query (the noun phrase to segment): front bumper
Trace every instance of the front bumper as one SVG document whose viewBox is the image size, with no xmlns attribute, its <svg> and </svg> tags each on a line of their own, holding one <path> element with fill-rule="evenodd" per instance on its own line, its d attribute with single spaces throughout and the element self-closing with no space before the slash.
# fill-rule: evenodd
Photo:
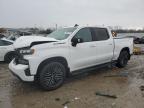
<svg viewBox="0 0 144 108">
<path fill-rule="evenodd" d="M 23 81 L 28 82 L 33 82 L 34 80 L 34 76 L 27 76 L 25 70 L 26 70 L 30 67 L 27 65 L 19 64 L 15 64 L 15 63 L 13 59 L 9 65 L 9 68 L 12 73 Z"/>
</svg>

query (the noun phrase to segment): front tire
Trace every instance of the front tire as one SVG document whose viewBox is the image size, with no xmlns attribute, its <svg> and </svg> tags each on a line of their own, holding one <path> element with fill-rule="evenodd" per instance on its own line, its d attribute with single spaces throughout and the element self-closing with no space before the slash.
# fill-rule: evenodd
<svg viewBox="0 0 144 108">
<path fill-rule="evenodd" d="M 118 58 L 116 66 L 120 68 L 122 68 L 126 66 L 128 62 L 129 58 L 129 54 L 128 51 L 122 51 L 120 54 L 119 58 Z"/>
<path fill-rule="evenodd" d="M 56 62 L 51 62 L 47 64 L 46 64 L 39 74 L 39 83 L 41 87 L 45 90 L 49 90 L 48 91 L 57 89 L 58 88 L 62 85 L 65 79 L 66 74 L 66 70 L 64 65 L 62 63 Z"/>
</svg>

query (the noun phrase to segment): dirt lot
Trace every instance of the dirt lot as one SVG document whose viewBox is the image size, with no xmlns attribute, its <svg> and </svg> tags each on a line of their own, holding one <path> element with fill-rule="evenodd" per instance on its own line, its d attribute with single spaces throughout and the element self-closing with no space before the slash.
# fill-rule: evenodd
<svg viewBox="0 0 144 108">
<path fill-rule="evenodd" d="M 43 91 L 36 86 L 37 85 L 31 84 L 23 83 L 16 78 L 12 76 L 8 69 L 8 65 L 3 63 L 0 63 L 0 108 L 144 108 L 144 91 L 140 90 L 140 86 L 144 85 L 144 55 L 136 55 L 138 56 L 133 56 L 129 62 L 128 66 L 126 68 L 120 69 L 115 67 L 111 69 L 109 68 L 105 68 L 97 71 L 90 74 L 87 73 L 83 75 L 79 75 L 72 78 L 68 79 L 62 87 L 54 91 L 49 92 Z M 103 93 L 111 95 L 116 95 L 117 97 L 118 98 L 113 98 L 101 96 L 96 95 L 96 92 Z M 112 77 L 107 77 L 110 75 L 117 75 Z M 66 104 L 65 106 L 62 104 Z"/>
</svg>

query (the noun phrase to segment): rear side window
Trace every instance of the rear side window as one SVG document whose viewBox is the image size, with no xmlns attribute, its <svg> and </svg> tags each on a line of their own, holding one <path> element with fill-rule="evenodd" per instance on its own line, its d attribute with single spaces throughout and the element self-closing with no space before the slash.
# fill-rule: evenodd
<svg viewBox="0 0 144 108">
<path fill-rule="evenodd" d="M 75 36 L 76 38 L 80 38 L 84 41 L 82 42 L 91 42 L 92 41 L 92 37 L 91 32 L 89 28 L 85 28 L 81 29 L 79 32 L 78 30 L 78 34 L 77 32 Z"/>
<path fill-rule="evenodd" d="M 103 28 L 91 28 L 93 37 L 93 41 L 100 41 L 109 39 L 109 35 L 107 29 Z"/>
</svg>

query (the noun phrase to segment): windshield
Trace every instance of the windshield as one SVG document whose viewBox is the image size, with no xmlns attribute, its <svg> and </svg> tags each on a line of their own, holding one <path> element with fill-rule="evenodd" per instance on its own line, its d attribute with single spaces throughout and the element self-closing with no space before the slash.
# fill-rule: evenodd
<svg viewBox="0 0 144 108">
<path fill-rule="evenodd" d="M 72 34 L 76 29 L 76 27 L 72 27 L 70 28 L 65 28 L 59 29 L 55 31 L 48 35 L 48 37 L 54 38 L 58 40 L 63 40 L 67 38 L 68 38 L 68 36 Z"/>
</svg>

